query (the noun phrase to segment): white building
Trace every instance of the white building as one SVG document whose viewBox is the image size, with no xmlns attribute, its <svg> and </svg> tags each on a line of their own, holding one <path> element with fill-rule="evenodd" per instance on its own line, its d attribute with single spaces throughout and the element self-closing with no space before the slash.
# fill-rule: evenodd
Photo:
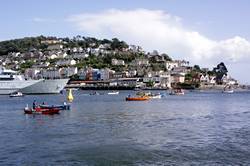
<svg viewBox="0 0 250 166">
<path fill-rule="evenodd" d="M 129 71 L 128 72 L 128 77 L 135 77 L 137 75 L 137 71 L 135 70 L 131 70 Z"/>
<path fill-rule="evenodd" d="M 179 63 L 176 61 L 167 61 L 165 64 L 166 69 L 169 71 L 173 69 L 174 68 L 179 67 Z"/>
<path fill-rule="evenodd" d="M 216 84 L 216 77 L 214 76 L 210 76 L 210 84 Z"/>
<path fill-rule="evenodd" d="M 71 55 L 73 57 L 71 58 L 78 59 L 84 59 L 88 57 L 89 55 L 85 53 L 75 53 Z"/>
<path fill-rule="evenodd" d="M 222 77 L 222 81 L 224 85 L 225 84 L 233 85 L 237 84 L 237 80 L 234 79 L 228 75 L 225 75 Z"/>
<path fill-rule="evenodd" d="M 200 80 L 201 83 L 210 83 L 210 80 L 209 75 L 205 74 L 207 75 L 201 75 Z"/>
<path fill-rule="evenodd" d="M 125 65 L 125 64 L 124 60 L 122 60 L 112 59 L 112 65 L 118 66 L 121 65 Z"/>
<path fill-rule="evenodd" d="M 152 82 L 156 83 L 153 85 L 156 87 L 162 87 L 166 88 L 166 87 L 170 88 L 171 86 L 171 78 L 169 73 L 165 72 L 160 72 L 162 73 L 157 73 L 158 75 L 153 74 L 155 73 L 149 73 L 148 76 L 143 78 L 143 82 L 145 83 Z"/>
<path fill-rule="evenodd" d="M 58 57 L 58 58 L 62 58 L 62 59 L 66 57 L 67 57 L 67 53 L 65 52 L 59 52 L 57 53 Z"/>
<path fill-rule="evenodd" d="M 175 68 L 184 68 L 189 66 L 189 62 L 184 60 L 176 60 L 174 61 L 169 61 L 165 62 L 165 66 L 168 71 L 169 71 Z"/>
<path fill-rule="evenodd" d="M 148 66 L 149 65 L 149 61 L 146 59 L 140 58 L 142 59 L 136 59 L 131 62 L 131 65 L 134 66 Z"/>
<path fill-rule="evenodd" d="M 58 55 L 54 53 L 48 56 L 49 59 L 54 59 L 58 58 Z"/>
<path fill-rule="evenodd" d="M 185 81 L 185 75 L 181 74 L 172 74 L 171 77 L 171 83 L 184 83 Z"/>
<path fill-rule="evenodd" d="M 111 75 L 114 73 L 115 73 L 115 71 L 108 69 L 101 69 L 100 72 L 100 79 L 104 81 L 107 80 L 109 80 Z"/>
<path fill-rule="evenodd" d="M 76 64 L 76 61 L 72 59 L 73 60 L 60 60 L 56 62 L 56 65 L 59 66 L 71 66 Z"/>
</svg>

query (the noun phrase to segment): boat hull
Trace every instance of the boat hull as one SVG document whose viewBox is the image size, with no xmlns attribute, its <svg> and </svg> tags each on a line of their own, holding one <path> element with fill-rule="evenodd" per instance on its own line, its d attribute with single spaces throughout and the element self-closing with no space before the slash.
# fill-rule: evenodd
<svg viewBox="0 0 250 166">
<path fill-rule="evenodd" d="M 224 90 L 226 91 L 222 91 L 222 93 L 234 93 L 234 91 L 232 90 Z"/>
<path fill-rule="evenodd" d="M 41 114 L 48 115 L 59 114 L 59 111 L 61 110 L 53 108 L 51 109 L 37 108 L 33 109 L 29 108 L 25 108 L 24 111 L 25 114 Z"/>
<path fill-rule="evenodd" d="M 9 95 L 18 91 L 19 91 L 24 88 L 28 88 L 28 87 L 36 84 L 42 81 L 43 80 L 19 80 L 21 81 L 17 80 L 19 81 L 0 81 L 0 95 Z"/>
<path fill-rule="evenodd" d="M 144 101 L 149 100 L 149 97 L 126 97 L 126 101 Z"/>
<path fill-rule="evenodd" d="M 161 99 L 162 97 L 162 95 L 156 95 L 152 96 L 148 96 L 152 99 Z"/>
<path fill-rule="evenodd" d="M 23 94 L 55 94 L 60 93 L 60 92 L 66 85 L 69 79 L 54 79 L 50 80 L 44 80 L 38 83 L 28 87 L 24 88 L 20 90 Z"/>
<path fill-rule="evenodd" d="M 118 95 L 120 93 L 118 92 L 109 92 L 108 95 Z"/>
</svg>

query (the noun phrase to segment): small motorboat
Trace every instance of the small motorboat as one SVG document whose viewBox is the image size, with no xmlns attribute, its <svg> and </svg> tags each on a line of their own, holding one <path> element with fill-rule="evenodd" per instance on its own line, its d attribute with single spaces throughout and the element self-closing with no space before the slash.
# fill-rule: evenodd
<svg viewBox="0 0 250 166">
<path fill-rule="evenodd" d="M 111 92 L 108 92 L 108 95 L 118 95 L 119 93 L 119 91 L 115 91 Z"/>
<path fill-rule="evenodd" d="M 234 93 L 234 90 L 232 89 L 230 90 L 223 90 L 222 93 Z"/>
<path fill-rule="evenodd" d="M 175 90 L 170 90 L 172 91 L 168 94 L 173 95 L 184 95 L 185 93 L 183 89 L 173 89 Z"/>
<path fill-rule="evenodd" d="M 10 97 L 23 97 L 24 95 L 20 92 L 15 92 L 11 94 L 10 93 Z"/>
<path fill-rule="evenodd" d="M 234 91 L 232 87 L 233 86 L 227 85 L 226 85 L 223 90 L 222 93 L 234 93 Z"/>
<path fill-rule="evenodd" d="M 148 96 L 153 95 L 151 94 L 153 93 L 149 92 L 140 91 L 135 94 L 138 96 Z"/>
<path fill-rule="evenodd" d="M 159 93 L 157 94 L 153 94 L 147 95 L 152 99 L 161 99 L 162 97 L 163 96 Z"/>
<path fill-rule="evenodd" d="M 140 96 L 132 97 L 128 96 L 127 98 L 126 96 L 126 101 L 145 101 L 150 99 L 150 97 L 146 96 Z"/>
<path fill-rule="evenodd" d="M 52 109 L 55 108 L 53 109 L 66 110 L 70 110 L 70 104 L 63 103 L 65 104 L 61 105 L 47 105 L 43 104 L 39 105 L 40 108 L 47 109 Z"/>
<path fill-rule="evenodd" d="M 59 114 L 59 111 L 61 110 L 54 108 L 49 108 L 51 109 L 47 108 L 43 108 L 37 107 L 33 109 L 34 108 L 30 108 L 26 107 L 24 109 L 24 113 L 27 114 L 44 114 L 48 115 Z"/>
</svg>

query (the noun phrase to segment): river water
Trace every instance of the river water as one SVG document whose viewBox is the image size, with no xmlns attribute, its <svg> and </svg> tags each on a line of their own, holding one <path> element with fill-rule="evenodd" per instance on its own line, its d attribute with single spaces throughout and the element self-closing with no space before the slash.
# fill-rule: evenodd
<svg viewBox="0 0 250 166">
<path fill-rule="evenodd" d="M 63 111 L 58 115 L 49 116 L 43 115 L 24 115 L 23 110 L 27 102 L 30 106 L 35 98 L 39 102 L 46 102 L 52 104 L 60 104 L 66 99 L 65 95 L 50 95 L 28 96 L 21 98 L 10 98 L 7 96 L 0 96 L 0 102 L 1 106 L 0 115 L 0 165 L 101 165 L 214 165 L 250 165 L 250 93 L 244 92 L 229 94 L 225 94 L 218 92 L 188 92 L 183 96 L 173 96 L 167 95 L 161 99 L 157 99 L 141 102 L 126 102 L 125 98 L 129 93 L 133 95 L 134 91 L 121 91 L 119 95 L 87 95 L 89 91 L 74 91 L 74 99 L 71 110 Z"/>
</svg>

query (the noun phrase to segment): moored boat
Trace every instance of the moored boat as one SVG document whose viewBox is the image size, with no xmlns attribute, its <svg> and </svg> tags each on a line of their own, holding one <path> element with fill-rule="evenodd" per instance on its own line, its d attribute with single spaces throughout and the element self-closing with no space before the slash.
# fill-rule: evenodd
<svg viewBox="0 0 250 166">
<path fill-rule="evenodd" d="M 185 93 L 183 89 L 175 89 L 171 90 L 172 91 L 168 94 L 173 95 L 184 95 Z"/>
<path fill-rule="evenodd" d="M 223 90 L 222 93 L 234 93 L 234 90 Z"/>
<path fill-rule="evenodd" d="M 152 99 L 161 99 L 162 97 L 162 95 L 160 94 L 152 94 L 148 96 Z"/>
<path fill-rule="evenodd" d="M 226 85 L 223 90 L 222 93 L 234 93 L 234 91 L 232 87 L 230 85 Z"/>
<path fill-rule="evenodd" d="M 10 97 L 23 97 L 24 95 L 20 92 L 17 92 L 10 94 Z"/>
<path fill-rule="evenodd" d="M 108 95 L 118 95 L 119 93 L 119 91 L 115 91 L 111 92 L 108 92 Z"/>
</svg>

